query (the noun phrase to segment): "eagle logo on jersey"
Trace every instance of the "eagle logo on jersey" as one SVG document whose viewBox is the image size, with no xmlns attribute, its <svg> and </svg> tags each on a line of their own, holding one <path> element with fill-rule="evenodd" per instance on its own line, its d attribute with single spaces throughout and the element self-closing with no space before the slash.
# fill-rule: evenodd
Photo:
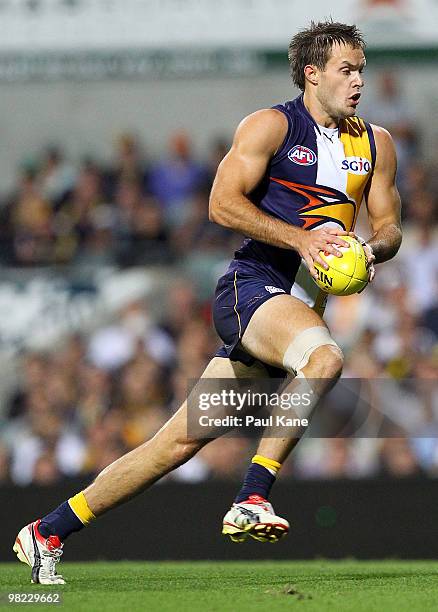
<svg viewBox="0 0 438 612">
<path fill-rule="evenodd" d="M 302 227 L 308 230 L 313 229 L 327 222 L 333 222 L 339 224 L 345 231 L 351 231 L 354 225 L 356 213 L 356 203 L 348 198 L 345 194 L 335 189 L 319 186 L 314 186 L 304 185 L 271 177 L 271 180 L 285 186 L 292 191 L 297 194 L 304 197 L 307 201 L 297 212 L 299 217 L 304 223 Z"/>
</svg>

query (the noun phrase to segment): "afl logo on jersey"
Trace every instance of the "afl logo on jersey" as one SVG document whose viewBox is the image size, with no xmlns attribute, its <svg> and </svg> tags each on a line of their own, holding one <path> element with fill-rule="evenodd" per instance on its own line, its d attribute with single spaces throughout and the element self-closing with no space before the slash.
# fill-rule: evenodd
<svg viewBox="0 0 438 612">
<path fill-rule="evenodd" d="M 300 145 L 296 145 L 288 152 L 288 156 L 289 160 L 297 164 L 304 166 L 309 166 L 315 164 L 317 160 L 317 156 L 312 150 L 304 146 Z"/>
<path fill-rule="evenodd" d="M 360 175 L 364 175 L 368 174 L 371 170 L 371 164 L 369 160 L 365 158 L 352 156 L 347 158 L 342 161 L 341 168 L 353 174 Z"/>
</svg>

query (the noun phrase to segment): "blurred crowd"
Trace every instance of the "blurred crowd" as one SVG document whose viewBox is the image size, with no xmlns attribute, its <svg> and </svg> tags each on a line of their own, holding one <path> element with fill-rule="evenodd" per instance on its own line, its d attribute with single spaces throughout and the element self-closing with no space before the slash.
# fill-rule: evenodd
<svg viewBox="0 0 438 612">
<path fill-rule="evenodd" d="M 167 152 L 161 159 L 149 160 L 137 137 L 128 133 L 120 135 L 115 144 L 113 160 L 108 165 L 86 157 L 76 164 L 67 159 L 61 147 L 52 145 L 34 157 L 24 160 L 19 170 L 16 185 L 12 192 L 5 196 L 1 208 L 1 238 L 0 261 L 3 265 L 33 266 L 62 265 L 117 265 L 123 267 L 174 262 L 195 245 L 206 250 L 220 246 L 231 236 L 225 231 L 207 222 L 207 213 L 209 192 L 219 162 L 225 154 L 228 146 L 224 140 L 213 141 L 208 162 L 201 162 L 196 159 L 189 135 L 181 130 L 171 136 Z"/>
<path fill-rule="evenodd" d="M 186 397 L 189 381 L 198 377 L 219 344 L 211 323 L 211 295 L 199 293 L 194 276 L 176 280 L 163 301 L 168 305 L 157 318 L 146 301 L 137 299 L 120 309 L 112 322 L 96 329 L 93 333 L 71 336 L 51 351 L 43 353 L 25 352 L 21 358 L 20 379 L 3 413 L 0 434 L 0 482 L 52 484 L 69 477 L 92 477 L 117 457 L 151 437 L 175 411 Z M 398 182 L 403 202 L 404 243 L 397 259 L 378 268 L 374 283 L 363 294 L 329 300 L 326 319 L 346 358 L 344 376 L 375 380 L 374 392 L 384 389 L 377 403 L 379 415 L 384 415 L 387 438 L 371 416 L 357 437 L 309 438 L 301 441 L 282 470 L 281 478 L 322 478 L 409 477 L 438 475 L 438 301 L 437 183 L 436 158 L 422 158 L 421 133 L 403 102 L 391 75 L 382 75 L 376 121 L 392 132 L 399 156 Z M 198 253 L 201 260 L 214 251 L 227 258 L 241 238 L 208 222 L 208 194 L 217 166 L 228 148 L 224 139 L 213 143 L 208 163 L 198 161 L 188 135 L 180 132 L 171 137 L 166 155 L 159 161 L 147 160 L 136 136 L 124 134 L 117 142 L 114 163 L 105 167 L 87 158 L 78 167 L 70 162 L 59 147 L 51 147 L 22 166 L 14 193 L 5 198 L 2 213 L 1 263 L 24 266 L 93 263 L 96 267 L 107 263 L 121 267 L 179 263 Z M 254 449 L 254 441 L 229 437 L 210 443 L 193 459 L 166 479 L 195 482 L 213 478 L 240 478 Z M 326 419 L 340 420 L 358 410 L 334 394 Z M 366 225 L 358 228 L 358 233 L 367 236 Z"/>
</svg>

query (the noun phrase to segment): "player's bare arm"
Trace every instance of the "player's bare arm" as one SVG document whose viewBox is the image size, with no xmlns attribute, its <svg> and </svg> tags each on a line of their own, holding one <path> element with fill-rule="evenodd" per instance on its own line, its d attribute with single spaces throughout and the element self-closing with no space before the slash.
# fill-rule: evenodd
<svg viewBox="0 0 438 612">
<path fill-rule="evenodd" d="M 401 218 L 400 220 L 401 206 L 400 198 L 395 181 L 397 166 L 395 148 L 390 134 L 383 128 L 376 126 L 372 126 L 376 144 L 376 165 L 368 187 L 366 201 L 369 221 L 372 235 L 368 242 L 372 249 L 375 257 L 375 263 L 381 263 L 390 259 L 395 256 L 401 244 L 402 239 Z"/>
<path fill-rule="evenodd" d="M 346 246 L 341 236 L 348 233 L 338 229 L 325 229 L 308 232 L 273 217 L 258 209 L 248 197 L 264 176 L 269 162 L 282 145 L 287 132 L 287 120 L 282 113 L 274 109 L 264 109 L 253 114 L 244 119 L 237 129 L 231 150 L 220 164 L 213 186 L 210 198 L 210 220 L 257 240 L 277 247 L 296 250 L 306 262 L 312 275 L 318 277 L 313 265 L 314 261 L 327 268 L 326 263 L 321 259 L 319 252 L 324 251 L 341 256 L 335 245 Z"/>
</svg>

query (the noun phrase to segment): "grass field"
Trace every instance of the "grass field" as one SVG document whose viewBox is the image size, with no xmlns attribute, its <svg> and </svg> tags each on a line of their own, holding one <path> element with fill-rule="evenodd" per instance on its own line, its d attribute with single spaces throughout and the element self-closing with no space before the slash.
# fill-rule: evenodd
<svg viewBox="0 0 438 612">
<path fill-rule="evenodd" d="M 438 562 L 414 561 L 385 561 L 381 562 L 333 561 L 322 560 L 306 562 L 164 562 L 160 563 L 138 562 L 62 563 L 62 573 L 69 583 L 63 586 L 49 587 L 30 585 L 29 567 L 19 564 L 0 564 L 0 589 L 2 593 L 2 604 L 9 608 L 22 608 L 24 604 L 6 604 L 5 593 L 61 592 L 63 601 L 61 606 L 34 604 L 25 605 L 40 610 L 58 608 L 78 611 L 117 610 L 165 612 L 170 611 L 232 611 L 265 612 L 290 610 L 311 611 L 340 610 L 371 612 L 438 610 Z"/>
</svg>

